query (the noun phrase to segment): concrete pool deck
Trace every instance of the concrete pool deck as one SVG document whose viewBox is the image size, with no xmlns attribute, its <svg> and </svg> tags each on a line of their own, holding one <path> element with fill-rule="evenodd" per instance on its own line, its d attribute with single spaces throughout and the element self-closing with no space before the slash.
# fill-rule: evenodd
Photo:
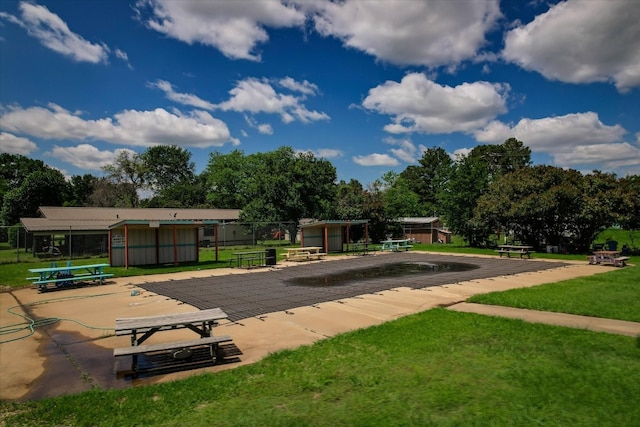
<svg viewBox="0 0 640 427">
<path fill-rule="evenodd" d="M 218 269 L 185 272 L 166 275 L 117 278 L 105 285 L 42 293 L 28 287 L 0 294 L 0 324 L 3 328 L 23 322 L 25 316 L 43 324 L 31 333 L 26 329 L 0 337 L 0 341 L 10 341 L 0 344 L 0 398 L 10 400 L 26 400 L 76 393 L 93 388 L 121 388 L 179 379 L 202 372 L 215 372 L 255 362 L 276 351 L 311 344 L 321 339 L 352 330 L 371 326 L 438 306 L 450 307 L 460 311 L 486 311 L 482 314 L 522 318 L 528 321 L 543 321 L 549 315 L 505 310 L 499 307 L 473 305 L 464 303 L 467 298 L 476 294 L 555 282 L 610 271 L 614 268 L 578 262 L 561 261 L 554 267 L 514 274 L 447 283 L 423 288 L 403 286 L 276 311 L 239 319 L 220 322 L 216 334 L 231 335 L 234 344 L 241 353 L 235 362 L 131 380 L 116 376 L 112 348 L 128 346 L 130 337 L 112 335 L 115 318 L 144 316 L 193 311 L 199 308 L 162 294 L 148 291 L 143 287 L 153 283 L 262 273 L 268 270 Z M 574 316 L 563 325 L 635 336 L 640 335 L 640 324 Z M 192 339 L 192 331 L 178 330 L 161 333 L 160 340 Z M 446 254 L 465 262 L 497 259 L 489 257 Z M 281 262 L 273 270 L 295 269 L 308 263 Z M 368 258 L 377 261 L 398 257 L 402 258 L 403 254 L 376 254 Z M 503 260 L 533 267 L 542 260 L 515 260 Z M 313 265 L 321 266 L 346 257 L 329 257 L 324 261 L 313 261 Z"/>
</svg>

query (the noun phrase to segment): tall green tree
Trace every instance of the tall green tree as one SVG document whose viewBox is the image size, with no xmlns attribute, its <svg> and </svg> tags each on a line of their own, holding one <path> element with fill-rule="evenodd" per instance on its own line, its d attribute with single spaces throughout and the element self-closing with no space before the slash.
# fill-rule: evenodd
<svg viewBox="0 0 640 427">
<path fill-rule="evenodd" d="M 293 223 L 295 228 L 301 218 L 327 219 L 332 211 L 335 198 L 336 172 L 334 167 L 329 161 L 317 158 L 311 153 L 295 153 L 291 147 L 281 147 L 273 151 L 245 156 L 242 151 L 235 151 L 229 154 L 212 153 L 205 172 L 208 192 L 207 199 L 212 205 L 221 208 L 242 208 L 241 219 L 248 222 L 276 222 L 285 221 Z M 289 234 L 295 239 L 296 230 L 292 229 Z"/>
<path fill-rule="evenodd" d="M 50 169 L 43 161 L 31 159 L 22 155 L 17 155 L 5 153 L 0 153 L 0 207 L 3 201 L 4 196 L 7 192 L 20 186 L 27 176 L 36 171 L 42 171 Z"/>
<path fill-rule="evenodd" d="M 559 245 L 563 237 L 569 233 L 576 217 L 583 204 L 582 199 L 583 178 L 577 171 L 542 165 L 533 167 L 519 169 L 511 173 L 502 175 L 492 182 L 487 192 L 479 198 L 474 219 L 477 223 L 489 224 L 493 231 L 500 233 L 513 233 L 514 239 L 536 246 L 543 242 L 548 244 Z"/>
<path fill-rule="evenodd" d="M 138 207 L 140 203 L 140 197 L 139 192 L 147 188 L 146 176 L 148 175 L 145 164 L 140 155 L 123 150 L 119 152 L 112 164 L 104 166 L 103 169 L 107 174 L 106 178 L 116 186 L 117 196 L 116 206 L 121 207 Z"/>
<path fill-rule="evenodd" d="M 163 189 L 150 199 L 143 201 L 144 207 L 156 208 L 167 207 L 198 208 L 209 208 L 211 207 L 206 198 L 207 192 L 206 178 L 203 174 L 194 177 L 192 180 L 179 182 Z"/>
<path fill-rule="evenodd" d="M 16 225 L 21 217 L 37 217 L 37 211 L 40 206 L 62 206 L 64 199 L 64 195 L 68 192 L 67 183 L 62 173 L 57 170 L 51 169 L 47 169 L 34 171 L 24 179 L 20 186 L 10 190 L 5 195 L 2 208 L 1 217 L 2 225 Z"/>
<path fill-rule="evenodd" d="M 568 226 L 568 233 L 572 238 L 576 249 L 582 252 L 588 251 L 597 234 L 616 223 L 616 214 L 618 207 L 622 205 L 624 199 L 623 190 L 619 183 L 615 174 L 595 171 L 582 177 L 578 191 L 577 201 L 573 210 L 569 212 L 570 218 Z M 573 185 L 573 181 L 568 184 Z"/>
<path fill-rule="evenodd" d="M 140 159 L 144 166 L 145 177 L 144 178 L 147 185 L 156 192 L 159 193 L 177 184 L 186 183 L 192 183 L 195 179 L 195 163 L 191 161 L 191 153 L 187 150 L 174 145 L 157 145 L 149 148 L 140 155 Z"/>
<path fill-rule="evenodd" d="M 309 153 L 295 153 L 291 147 L 281 147 L 274 151 L 263 153 L 256 153 L 249 156 L 249 165 L 254 172 L 247 180 L 247 186 L 251 194 L 250 200 L 242 209 L 242 218 L 249 221 L 277 221 L 281 220 L 297 222 L 301 219 L 307 217 L 319 219 L 327 219 L 332 210 L 332 203 L 335 198 L 335 191 L 336 171 L 332 164 Z"/>
<path fill-rule="evenodd" d="M 90 174 L 81 175 L 76 175 L 72 176 L 68 187 L 70 192 L 65 196 L 64 206 L 73 206 L 77 207 L 84 206 L 91 206 L 91 196 L 95 189 L 98 178 Z"/>
<path fill-rule="evenodd" d="M 624 228 L 628 230 L 636 230 L 640 229 L 640 175 L 630 175 L 619 180 L 619 187 L 621 191 L 622 198 L 619 205 L 615 207 L 616 222 Z"/>
<path fill-rule="evenodd" d="M 430 215 L 436 215 L 442 211 L 440 196 L 441 192 L 446 186 L 451 176 L 453 165 L 453 161 L 446 151 L 440 147 L 433 147 L 424 151 L 422 156 L 418 161 L 418 165 L 412 165 L 408 167 L 401 173 L 401 177 L 405 180 L 410 190 L 417 194 L 425 212 Z"/>
<path fill-rule="evenodd" d="M 369 220 L 369 233 L 373 242 L 379 242 L 386 239 L 388 219 L 386 215 L 382 185 L 381 180 L 375 180 L 375 181 L 367 185 L 364 202 L 364 217 Z"/>
<path fill-rule="evenodd" d="M 250 167 L 249 160 L 242 150 L 235 150 L 227 154 L 223 154 L 219 152 L 211 152 L 208 163 L 203 173 L 206 183 L 206 199 L 209 204 L 216 208 L 240 209 L 248 203 L 250 199 L 250 190 L 248 186 L 251 179 L 251 175 L 256 172 Z"/>
<path fill-rule="evenodd" d="M 342 180 L 336 185 L 336 195 L 333 214 L 332 216 L 336 219 L 344 220 L 361 219 L 365 218 L 364 211 L 365 190 L 360 182 L 355 179 L 351 179 L 348 183 Z"/>
<path fill-rule="evenodd" d="M 421 216 L 425 214 L 424 208 L 421 205 L 419 196 L 411 190 L 406 180 L 400 175 L 391 171 L 383 175 L 384 199 L 387 218 L 396 219 L 407 217 Z"/>
<path fill-rule="evenodd" d="M 526 168 L 530 165 L 531 150 L 515 138 L 510 138 L 501 145 L 479 145 L 472 149 L 468 155 L 457 160 L 454 164 L 450 179 L 440 194 L 442 202 L 443 213 L 446 223 L 453 232 L 462 236 L 472 246 L 483 246 L 492 232 L 491 224 L 474 219 L 474 213 L 478 200 L 488 189 L 490 184 L 499 177 L 507 173 Z"/>
</svg>

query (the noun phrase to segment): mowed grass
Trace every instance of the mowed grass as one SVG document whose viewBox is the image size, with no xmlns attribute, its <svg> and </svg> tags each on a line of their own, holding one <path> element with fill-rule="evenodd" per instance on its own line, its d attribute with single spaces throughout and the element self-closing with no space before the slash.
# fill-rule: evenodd
<svg viewBox="0 0 640 427">
<path fill-rule="evenodd" d="M 516 289 L 473 296 L 467 301 L 477 303 L 573 314 L 640 322 L 640 267 L 630 265 L 623 268 L 612 267 L 612 271 L 606 273 L 527 288 Z"/>
<path fill-rule="evenodd" d="M 297 349 L 278 352 L 257 363 L 232 370 L 195 376 L 181 381 L 117 391 L 98 391 L 19 404 L 3 402 L 3 421 L 6 426 L 22 425 L 125 426 L 142 425 L 165 426 L 290 426 L 472 425 L 531 426 L 535 425 L 630 426 L 640 420 L 640 351 L 634 338 L 450 311 L 434 309 L 377 326 L 352 332 Z"/>
</svg>

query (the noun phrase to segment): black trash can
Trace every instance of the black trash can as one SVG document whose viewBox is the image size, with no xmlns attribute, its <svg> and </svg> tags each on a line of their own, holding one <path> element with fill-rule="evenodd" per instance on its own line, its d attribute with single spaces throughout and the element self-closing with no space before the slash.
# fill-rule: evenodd
<svg viewBox="0 0 640 427">
<path fill-rule="evenodd" d="M 265 263 L 267 266 L 271 266 L 276 265 L 276 249 L 274 248 L 269 248 L 265 250 L 266 254 L 265 255 Z"/>
</svg>

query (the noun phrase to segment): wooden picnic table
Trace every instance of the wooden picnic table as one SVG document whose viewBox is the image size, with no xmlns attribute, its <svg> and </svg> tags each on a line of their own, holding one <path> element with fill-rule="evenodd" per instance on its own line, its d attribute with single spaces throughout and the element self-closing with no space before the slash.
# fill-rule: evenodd
<svg viewBox="0 0 640 427">
<path fill-rule="evenodd" d="M 611 264 L 617 267 L 625 266 L 630 257 L 626 256 L 621 256 L 620 251 L 608 251 L 604 250 L 602 251 L 594 251 L 592 256 L 588 256 L 589 264 Z"/>
<path fill-rule="evenodd" d="M 299 261 L 315 259 L 320 259 L 326 255 L 326 253 L 321 252 L 323 248 L 321 247 L 308 247 L 285 248 L 287 252 L 285 255 L 286 259 L 292 261 Z"/>
<path fill-rule="evenodd" d="M 37 285 L 40 291 L 44 291 L 48 289 L 48 285 L 55 285 L 56 288 L 60 288 L 70 286 L 75 282 L 80 281 L 87 281 L 98 282 L 102 285 L 105 278 L 112 277 L 113 274 L 104 273 L 104 267 L 109 267 L 109 264 L 100 264 L 78 265 L 72 266 L 70 260 L 66 266 L 58 267 L 56 263 L 52 263 L 50 267 L 30 269 L 28 271 L 39 276 L 32 277 L 28 277 L 27 280 L 31 280 L 34 285 Z"/>
<path fill-rule="evenodd" d="M 232 263 L 235 262 L 235 267 L 242 267 L 245 262 L 247 268 L 262 266 L 266 266 L 266 251 L 252 251 L 234 252 L 235 259 L 231 259 Z"/>
<path fill-rule="evenodd" d="M 173 356 L 177 359 L 189 357 L 194 348 L 206 346 L 210 348 L 210 352 L 214 362 L 218 356 L 218 343 L 231 341 L 231 337 L 224 335 L 213 336 L 213 328 L 219 321 L 228 317 L 226 313 L 220 308 L 215 308 L 200 311 L 153 316 L 126 318 L 117 318 L 115 322 L 115 332 L 117 336 L 130 335 L 131 347 L 114 349 L 114 357 L 127 356 L 132 356 L 132 372 L 138 372 L 138 355 L 146 353 L 174 351 L 180 356 Z M 200 337 L 193 340 L 146 345 L 142 345 L 145 341 L 158 332 L 185 328 L 195 332 Z"/>
<path fill-rule="evenodd" d="M 504 253 L 509 259 L 513 255 L 517 255 L 521 258 L 527 255 L 527 259 L 531 257 L 531 253 L 533 253 L 533 246 L 523 245 L 510 245 L 504 244 L 506 245 L 499 245 L 497 251 L 501 258 Z"/>
<path fill-rule="evenodd" d="M 389 250 L 390 251 L 397 252 L 401 250 L 407 251 L 412 247 L 411 243 L 412 241 L 408 239 L 398 239 L 396 240 L 386 240 L 382 242 L 381 251 Z"/>
</svg>

